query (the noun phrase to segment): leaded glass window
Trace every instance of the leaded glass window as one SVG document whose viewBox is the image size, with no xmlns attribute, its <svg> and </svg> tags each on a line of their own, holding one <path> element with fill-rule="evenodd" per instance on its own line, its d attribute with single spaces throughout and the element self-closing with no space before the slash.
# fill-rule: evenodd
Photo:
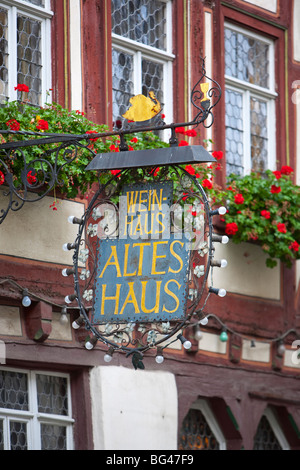
<svg viewBox="0 0 300 470">
<path fill-rule="evenodd" d="M 37 105 L 41 104 L 40 100 L 41 90 L 41 75 L 42 71 L 41 58 L 41 22 L 24 16 L 18 15 L 17 20 L 17 82 L 28 86 L 29 90 L 28 98 L 31 103 Z"/>
<path fill-rule="evenodd" d="M 225 74 L 243 81 L 266 88 L 269 88 L 270 79 L 269 74 L 269 45 L 258 39 L 247 35 L 244 33 L 233 30 L 229 28 L 226 28 L 225 33 Z"/>
<path fill-rule="evenodd" d="M 242 166 L 244 150 L 244 133 L 243 110 L 243 94 L 236 91 L 228 89 L 225 90 L 226 120 L 226 155 L 227 173 L 236 173 L 240 174 L 244 171 Z"/>
<path fill-rule="evenodd" d="M 39 412 L 52 414 L 63 415 L 65 416 L 68 415 L 68 394 L 67 381 L 66 377 L 60 377 L 37 374 L 37 387 L 38 409 Z"/>
<path fill-rule="evenodd" d="M 112 0 L 112 29 L 113 33 L 140 43 L 157 48 L 162 50 L 166 50 L 166 4 L 164 1 L 152 0 Z"/>
<path fill-rule="evenodd" d="M 30 3 L 37 6 L 45 7 L 45 1 L 43 0 L 24 0 L 27 1 L 29 3 Z"/>
<path fill-rule="evenodd" d="M 179 450 L 185 450 L 187 449 L 192 450 L 219 450 L 219 445 L 209 426 L 200 410 L 191 409 L 188 413 L 183 422 L 180 434 L 179 441 Z"/>
<path fill-rule="evenodd" d="M 260 421 L 254 440 L 254 450 L 282 450 L 282 449 L 268 420 L 264 415 Z"/>
<path fill-rule="evenodd" d="M 67 450 L 72 449 L 72 424 L 69 376 L 64 375 L 14 371 L 3 369 L 0 373 L 0 450 Z"/>
<path fill-rule="evenodd" d="M 7 100 L 8 96 L 8 23 L 7 10 L 0 7 L 0 102 Z"/>
<path fill-rule="evenodd" d="M 129 54 L 124 51 L 120 51 L 116 49 L 113 49 L 112 54 L 113 80 L 113 111 L 114 121 L 122 121 L 122 116 L 126 111 L 128 107 L 130 97 L 134 96 L 133 71 L 133 61 L 134 59 L 132 54 Z"/>
<path fill-rule="evenodd" d="M 274 90 L 275 85 L 274 68 L 274 46 L 272 41 L 245 31 L 228 24 L 225 28 L 225 75 L 226 81 L 225 98 L 226 120 L 226 165 L 227 175 L 232 173 L 242 175 L 254 171 L 262 173 L 268 169 L 275 169 L 276 159 L 275 136 L 275 99 L 277 95 Z"/>
<path fill-rule="evenodd" d="M 122 116 L 130 106 L 129 101 L 131 97 L 140 94 L 148 96 L 150 91 L 154 92 L 156 98 L 162 106 L 165 115 L 172 121 L 172 62 L 174 58 L 171 43 L 172 32 L 171 27 L 171 0 L 160 1 L 156 0 L 111 0 L 112 18 L 112 41 L 113 45 L 112 56 L 113 111 L 113 123 L 122 123 Z"/>
<path fill-rule="evenodd" d="M 51 11 L 49 10 L 50 4 L 49 0 L 26 0 L 26 6 L 21 2 L 14 2 L 14 6 L 9 6 L 9 2 L 0 2 L 0 103 L 10 100 L 22 100 L 26 99 L 29 103 L 37 106 L 41 106 L 46 102 L 47 92 L 51 86 L 51 39 L 50 35 L 51 23 Z M 29 89 L 28 93 L 18 91 L 16 88 L 18 84 L 26 85 Z"/>
<path fill-rule="evenodd" d="M 253 450 L 290 450 L 290 447 L 282 429 L 281 428 L 277 419 L 276 408 L 271 407 L 267 407 L 264 412 L 262 416 L 258 425 L 256 433 L 254 439 Z"/>
<path fill-rule="evenodd" d="M 224 450 L 226 447 L 224 437 L 220 429 L 212 411 L 207 401 L 203 399 L 199 399 L 194 403 L 192 407 L 188 412 L 184 419 L 179 433 L 178 444 L 178 450 Z"/>
</svg>

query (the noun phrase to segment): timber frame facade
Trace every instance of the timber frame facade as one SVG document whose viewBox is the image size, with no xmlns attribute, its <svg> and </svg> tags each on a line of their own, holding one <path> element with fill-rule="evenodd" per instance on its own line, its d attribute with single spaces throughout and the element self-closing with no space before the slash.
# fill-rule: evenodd
<svg viewBox="0 0 300 470">
<path fill-rule="evenodd" d="M 300 336 L 300 266 L 295 263 L 291 269 L 279 266 L 276 272 L 264 271 L 265 290 L 257 289 L 254 280 L 262 264 L 256 265 L 259 247 L 250 244 L 234 254 L 230 274 L 221 274 L 225 277 L 233 275 L 234 279 L 226 278 L 227 296 L 223 299 L 211 298 L 208 309 L 213 318 L 203 328 L 205 343 L 198 342 L 191 336 L 192 350 L 176 349 L 165 350 L 165 363 L 158 365 L 151 356 L 144 359 L 146 371 L 171 374 L 175 380 L 177 395 L 177 431 L 179 437 L 185 416 L 203 399 L 208 405 L 221 431 L 227 450 L 253 449 L 255 436 L 261 419 L 267 409 L 271 409 L 288 449 L 300 450 L 300 367 L 291 361 L 295 350 L 292 345 Z M 73 449 L 90 450 L 100 446 L 95 435 L 95 392 L 90 383 L 90 371 L 98 367 L 112 367 L 103 362 L 104 348 L 99 344 L 93 351 L 86 351 L 82 345 L 87 332 L 69 329 L 64 335 L 59 332 L 60 305 L 73 288 L 71 278 L 61 278 L 61 271 L 68 263 L 58 261 L 59 257 L 35 256 L 33 247 L 23 256 L 19 238 L 15 238 L 19 249 L 7 252 L 1 238 L 19 230 L 25 234 L 37 228 L 30 229 L 31 213 L 28 208 L 27 217 L 17 220 L 22 212 L 9 216 L 0 227 L 0 340 L 6 345 L 6 364 L 0 364 L 0 371 L 46 371 L 50 374 L 67 374 L 70 381 L 70 396 L 72 405 Z M 300 78 L 300 56 L 294 48 L 300 37 L 297 15 L 300 8 L 298 0 L 281 0 L 265 2 L 234 0 L 172 0 L 173 104 L 173 122 L 184 122 L 189 120 L 193 111 L 189 108 L 189 90 L 198 79 L 202 57 L 206 57 L 210 76 L 220 84 L 225 96 L 226 83 L 224 30 L 226 23 L 259 37 L 264 36 L 274 44 L 275 130 L 276 166 L 289 165 L 294 168 L 295 181 L 300 181 L 300 113 L 293 97 L 297 89 L 294 85 Z M 74 19 L 73 0 L 51 0 L 51 66 L 53 101 L 71 110 L 75 102 L 91 121 L 112 126 L 113 109 L 111 0 L 76 0 L 78 17 Z M 226 159 L 225 98 L 217 108 L 214 125 L 208 133 L 202 128 L 198 143 L 207 138 L 213 139 L 215 149 L 223 150 Z M 41 297 L 28 308 L 22 306 L 19 291 L 4 280 L 12 280 Z M 221 324 L 213 319 L 214 315 L 228 327 L 228 340 L 225 346 L 217 344 Z M 121 369 L 131 367 L 126 358 L 118 354 L 112 365 Z M 285 353 L 279 356 L 277 339 L 284 335 Z M 83 211 L 88 201 L 78 198 L 73 202 Z M 80 50 L 72 50 L 74 37 L 80 37 Z M 218 183 L 225 185 L 225 172 L 218 175 Z M 69 326 L 78 314 L 75 308 L 70 314 Z M 252 355 L 250 341 L 255 340 L 257 354 Z M 45 249 L 50 250 L 56 244 L 53 239 Z M 6 7 L 7 1 L 0 2 L 0 7 Z M 0 422 L 4 412 L 0 405 Z M 249 289 L 238 289 L 248 283 Z M 56 231 L 65 231 L 61 224 Z M 35 212 L 32 217 L 40 216 Z"/>
</svg>

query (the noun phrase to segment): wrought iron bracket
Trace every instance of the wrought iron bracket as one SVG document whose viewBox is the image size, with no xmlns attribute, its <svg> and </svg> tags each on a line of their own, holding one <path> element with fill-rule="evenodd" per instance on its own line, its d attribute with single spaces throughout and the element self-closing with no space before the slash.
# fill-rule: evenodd
<svg viewBox="0 0 300 470">
<path fill-rule="evenodd" d="M 85 148 L 94 158 L 97 154 L 90 148 L 91 136 L 87 134 L 82 135 L 62 134 L 52 134 L 24 131 L 15 131 L 4 129 L 0 131 L 0 135 L 21 136 L 26 137 L 26 140 L 14 140 L 0 144 L 0 196 L 2 192 L 1 204 L 5 205 L 0 210 L 0 224 L 4 221 L 10 210 L 15 212 L 21 209 L 25 203 L 38 201 L 48 195 L 56 187 L 60 187 L 62 183 L 60 177 L 62 170 L 76 159 L 79 150 Z M 213 109 L 221 99 L 221 89 L 217 82 L 207 77 L 205 69 L 205 62 L 202 58 L 202 68 L 200 77 L 191 92 L 191 102 L 196 112 L 194 119 L 188 122 L 183 122 L 167 124 L 162 120 L 161 115 L 146 123 L 141 124 L 125 122 L 122 128 L 108 132 L 93 134 L 92 138 L 105 138 L 113 136 L 119 136 L 120 140 L 119 150 L 125 153 L 128 149 L 124 136 L 139 132 L 171 130 L 170 147 L 175 147 L 179 144 L 174 130 L 179 127 L 196 127 L 202 124 L 206 127 L 210 127 L 214 123 Z M 49 144 L 57 144 L 55 148 L 44 151 L 34 160 L 28 163 L 23 149 L 36 147 L 40 149 Z M 14 173 L 14 163 L 17 159 L 18 167 L 22 167 L 20 176 L 17 180 Z M 38 174 L 38 178 L 28 179 L 29 173 Z"/>
</svg>

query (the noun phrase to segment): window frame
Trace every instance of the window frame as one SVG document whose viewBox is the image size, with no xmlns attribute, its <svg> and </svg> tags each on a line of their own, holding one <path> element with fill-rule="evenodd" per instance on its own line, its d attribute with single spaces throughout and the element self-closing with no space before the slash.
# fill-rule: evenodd
<svg viewBox="0 0 300 470">
<path fill-rule="evenodd" d="M 13 101 L 17 100 L 17 91 L 13 88 L 17 86 L 17 33 L 16 35 L 17 16 L 20 14 L 37 21 L 41 22 L 41 87 L 40 106 L 43 106 L 47 99 L 47 92 L 51 87 L 52 76 L 51 69 L 51 21 L 53 13 L 50 9 L 50 0 L 45 0 L 45 7 L 40 7 L 21 0 L 0 0 L 0 7 L 7 9 L 8 35 L 8 85 L 7 94 L 9 101 Z"/>
<path fill-rule="evenodd" d="M 28 387 L 28 410 L 24 411 L 4 408 L 0 408 L 0 421 L 3 421 L 4 446 L 4 450 L 10 450 L 10 422 L 15 421 L 27 423 L 27 450 L 41 450 L 41 424 L 62 425 L 66 427 L 66 442 L 67 450 L 73 450 L 74 446 L 73 437 L 73 425 L 75 421 L 72 417 L 72 403 L 70 379 L 69 374 L 40 370 L 34 370 L 7 368 L 0 367 L 0 371 L 26 374 Z M 62 377 L 67 379 L 68 409 L 68 416 L 38 412 L 37 388 L 36 375 L 44 375 L 54 377 Z"/>
<path fill-rule="evenodd" d="M 250 174 L 252 169 L 251 152 L 251 119 L 250 115 L 251 109 L 251 98 L 257 99 L 267 104 L 267 129 L 268 141 L 267 145 L 268 153 L 268 158 L 266 168 L 274 171 L 276 168 L 277 154 L 276 141 L 276 98 L 279 96 L 275 89 L 276 83 L 275 60 L 275 42 L 268 37 L 253 31 L 245 27 L 241 27 L 227 20 L 224 23 L 224 37 L 226 29 L 230 29 L 233 31 L 263 42 L 269 46 L 269 77 L 270 81 L 269 88 L 265 88 L 239 79 L 231 76 L 224 73 L 225 79 L 225 90 L 235 91 L 242 95 L 243 103 L 243 160 L 242 162 L 243 172 L 242 176 Z M 226 128 L 225 126 L 225 141 L 226 139 Z M 226 116 L 226 104 L 225 106 L 225 118 Z M 225 39 L 224 41 L 224 49 L 225 47 Z"/>
<path fill-rule="evenodd" d="M 264 412 L 263 414 L 267 419 L 278 441 L 282 448 L 282 450 L 291 450 L 288 442 L 280 425 L 278 422 L 276 417 L 273 411 L 270 407 L 267 407 Z"/>
<path fill-rule="evenodd" d="M 172 52 L 172 0 L 159 0 L 162 2 L 166 3 L 166 50 L 161 50 L 152 46 L 149 46 L 144 44 L 111 32 L 112 48 L 124 52 L 133 56 L 133 84 L 134 88 L 133 92 L 134 96 L 142 93 L 142 59 L 149 60 L 163 65 L 163 87 L 164 107 L 162 111 L 165 115 L 167 120 L 173 121 L 173 62 L 176 56 Z"/>
<path fill-rule="evenodd" d="M 206 399 L 202 398 L 198 398 L 190 407 L 188 411 L 192 410 L 192 409 L 201 411 L 211 430 L 219 444 L 219 450 L 227 450 L 226 439 L 220 428 L 220 427 L 210 405 Z"/>
</svg>

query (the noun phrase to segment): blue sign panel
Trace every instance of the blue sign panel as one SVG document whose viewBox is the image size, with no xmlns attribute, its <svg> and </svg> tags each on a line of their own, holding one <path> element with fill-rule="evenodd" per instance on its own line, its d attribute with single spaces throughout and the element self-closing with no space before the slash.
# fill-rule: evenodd
<svg viewBox="0 0 300 470">
<path fill-rule="evenodd" d="M 181 319 L 185 316 L 185 309 L 187 294 L 187 288 L 189 261 L 189 252 L 184 241 L 175 239 L 173 233 L 168 240 L 152 240 L 146 241 L 116 238 L 112 239 L 99 240 L 97 265 L 95 285 L 94 308 L 92 322 L 96 324 L 107 322 L 120 322 L 141 321 L 145 322 Z"/>
<path fill-rule="evenodd" d="M 169 238 L 170 230 L 170 209 L 173 197 L 173 186 L 172 182 L 154 183 L 153 182 L 146 185 L 139 185 L 125 186 L 120 198 L 119 223 L 119 237 L 122 238 L 140 239 Z"/>
<path fill-rule="evenodd" d="M 97 244 L 97 252 L 92 321 L 94 325 L 108 322 L 141 322 L 170 321 L 184 318 L 187 298 L 187 290 L 189 270 L 189 258 L 190 254 L 186 242 L 170 232 L 170 206 L 172 202 L 172 183 L 167 182 L 145 185 L 136 185 L 124 188 L 123 193 L 120 197 L 119 236 L 114 238 L 98 239 Z"/>
</svg>

